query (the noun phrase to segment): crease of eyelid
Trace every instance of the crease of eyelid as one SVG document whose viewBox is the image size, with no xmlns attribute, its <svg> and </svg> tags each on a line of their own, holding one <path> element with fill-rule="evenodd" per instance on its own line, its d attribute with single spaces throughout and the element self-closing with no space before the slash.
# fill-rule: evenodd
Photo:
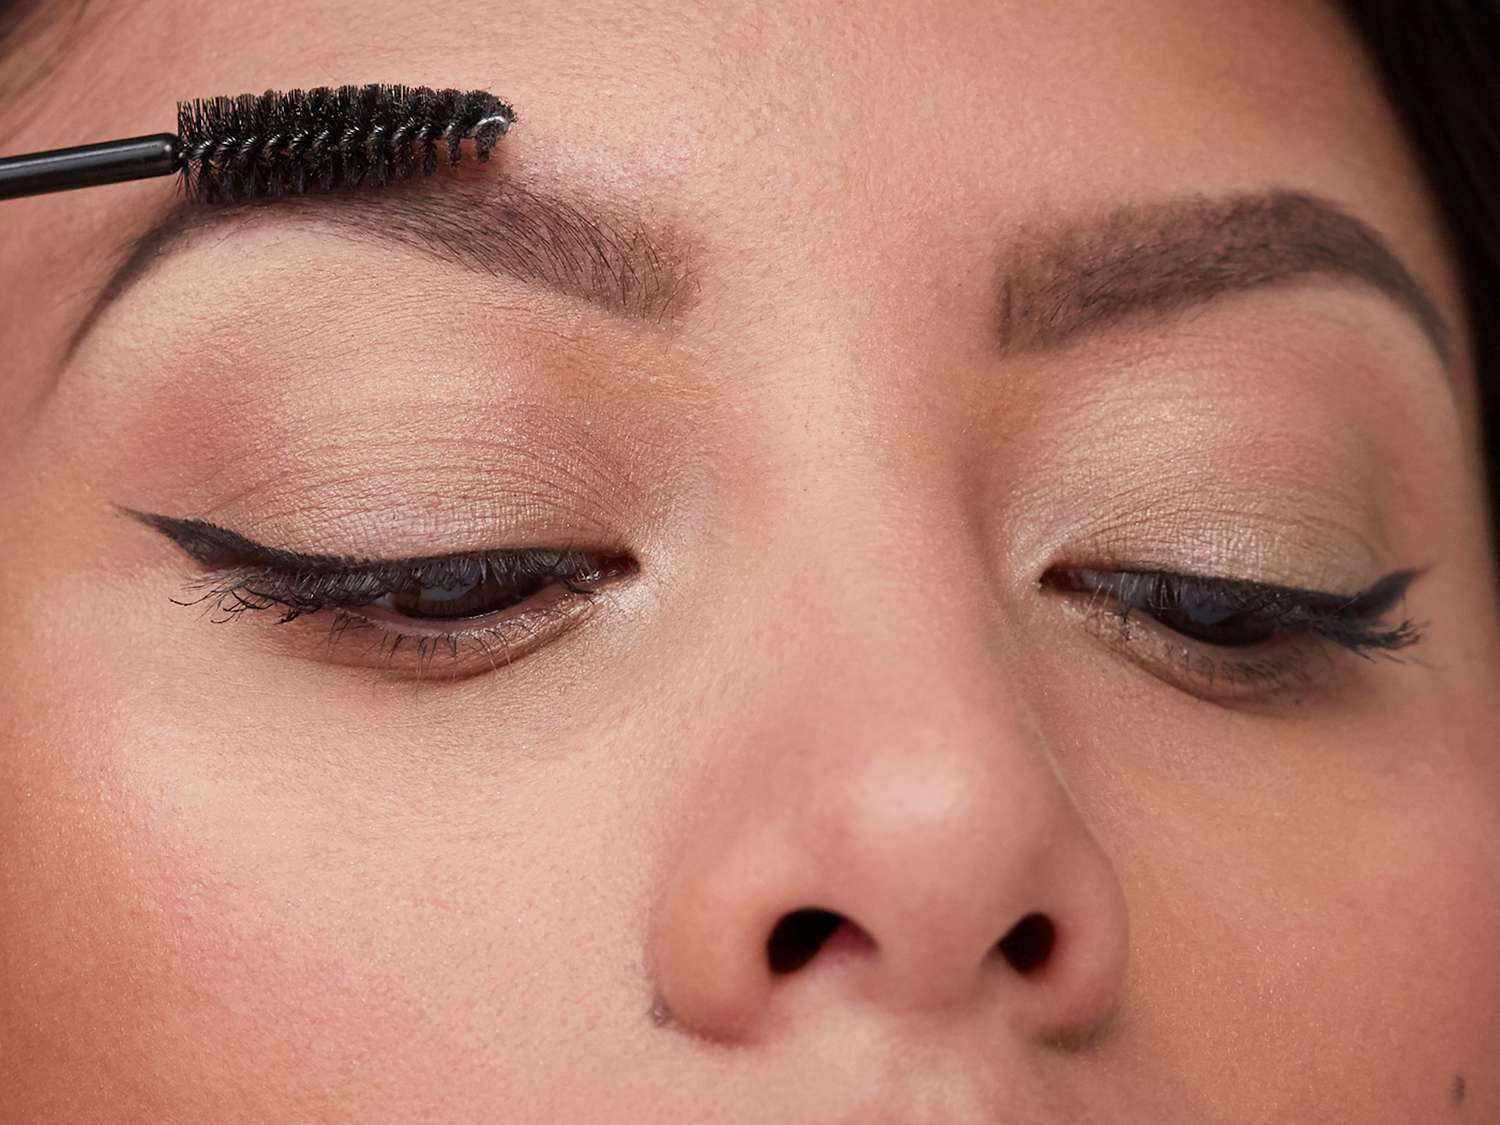
<svg viewBox="0 0 1500 1125">
<path fill-rule="evenodd" d="M 557 528 L 575 538 L 588 537 L 597 550 L 624 550 L 618 529 L 627 525 L 627 513 L 602 484 L 619 473 L 601 459 L 553 452 L 539 456 L 530 444 L 485 438 L 473 443 L 441 438 L 429 445 L 452 444 L 453 464 L 491 463 L 507 465 L 501 482 L 480 479 L 459 487 L 454 474 L 441 468 L 444 457 L 421 458 L 421 451 L 393 441 L 402 458 L 397 463 L 359 442 L 359 464 L 330 466 L 309 477 L 308 468 L 325 448 L 347 455 L 344 442 L 298 444 L 281 448 L 292 464 L 250 462 L 256 471 L 247 473 L 233 466 L 241 481 L 234 489 L 215 497 L 215 509 L 232 510 L 252 499 L 258 525 L 272 527 L 288 522 L 299 527 L 334 528 L 357 541 L 376 541 L 394 531 L 404 538 L 451 537 L 455 531 L 476 535 L 512 528 Z M 392 517 L 390 498 L 394 491 L 403 497 L 407 511 L 398 520 Z M 116 511 L 140 519 L 142 514 L 117 504 Z M 380 465 L 378 475 L 372 472 L 371 459 Z"/>
<path fill-rule="evenodd" d="M 1316 582 L 1349 570 L 1351 563 L 1360 568 L 1373 567 L 1385 553 L 1353 521 L 1315 511 L 1312 504 L 1253 502 L 1227 497 L 1206 505 L 1203 486 L 1192 484 L 1193 474 L 1185 471 L 1182 485 L 1170 485 L 1164 494 L 1161 483 L 1144 481 L 1111 489 L 1110 502 L 1072 531 L 1069 537 L 1101 563 L 1117 564 L 1129 560 L 1136 569 L 1180 570 L 1185 551 L 1193 552 L 1197 569 L 1285 570 L 1288 542 L 1295 545 L 1300 580 L 1262 583 L 1308 589 L 1302 582 Z"/>
<path fill-rule="evenodd" d="M 567 420 L 526 407 L 526 435 L 494 434 L 474 437 L 442 434 L 416 442 L 384 432 L 352 432 L 341 425 L 338 438 L 325 438 L 321 416 L 314 424 L 316 435 L 277 438 L 276 446 L 254 445 L 203 483 L 214 485 L 215 509 L 230 511 L 248 503 L 263 527 L 284 519 L 326 525 L 337 518 L 342 530 L 365 537 L 391 525 L 390 496 L 399 494 L 413 513 L 425 513 L 425 519 L 403 518 L 402 529 L 407 534 L 452 530 L 457 516 L 469 514 L 463 521 L 493 529 L 500 523 L 559 523 L 599 538 L 598 547 L 613 546 L 630 515 L 608 486 L 622 471 L 605 453 L 606 441 L 591 449 Z M 503 466 L 505 472 L 497 481 L 493 470 L 472 470 L 471 466 Z M 441 527 L 432 512 L 443 512 Z"/>
<path fill-rule="evenodd" d="M 493 548 L 393 558 L 348 556 L 315 552 L 290 551 L 260 543 L 238 532 L 202 519 L 171 517 L 115 505 L 118 514 L 133 519 L 170 541 L 191 558 L 205 566 L 234 567 L 257 567 L 288 572 L 335 573 L 358 570 L 412 568 L 464 559 L 526 554 L 538 551 L 570 551 L 577 546 Z"/>
<path fill-rule="evenodd" d="M 579 506 L 560 502 L 556 489 L 539 485 L 533 488 L 507 488 L 503 495 L 473 490 L 472 494 L 449 491 L 411 494 L 409 502 L 422 519 L 400 521 L 399 527 L 390 517 L 389 492 L 370 487 L 367 495 L 341 497 L 336 504 L 323 498 L 265 506 L 257 510 L 257 520 L 270 523 L 289 522 L 338 529 L 342 533 L 364 541 L 376 538 L 382 532 L 398 531 L 404 537 L 426 537 L 491 534 L 504 524 L 569 526 L 572 539 L 588 536 L 598 549 L 616 549 L 618 524 L 580 514 Z M 225 507 L 263 494 L 259 489 L 249 489 L 226 498 Z M 368 484 L 368 472 L 333 482 Z M 434 511 L 441 504 L 441 516 Z"/>
</svg>

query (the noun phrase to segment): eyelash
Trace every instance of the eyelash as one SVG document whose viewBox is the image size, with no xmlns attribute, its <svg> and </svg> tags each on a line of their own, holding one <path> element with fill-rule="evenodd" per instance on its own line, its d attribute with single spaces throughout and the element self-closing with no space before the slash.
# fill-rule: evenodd
<svg viewBox="0 0 1500 1125">
<path fill-rule="evenodd" d="M 324 556 L 301 556 L 262 546 L 204 521 L 170 519 L 126 510 L 176 543 L 185 553 L 215 570 L 189 585 L 197 597 L 171 600 L 183 606 L 207 606 L 221 624 L 246 613 L 280 609 L 276 622 L 282 624 L 330 610 L 329 647 L 352 632 L 374 630 L 378 633 L 375 654 L 390 666 L 406 644 L 419 676 L 441 652 L 458 661 L 468 648 L 484 658 L 490 668 L 509 663 L 539 637 L 544 639 L 575 622 L 606 583 L 636 569 L 632 560 L 598 553 L 532 548 L 394 561 L 363 561 Z M 411 616 L 377 603 L 439 591 L 461 607 L 469 592 L 486 590 L 506 603 L 475 614 Z"/>
<path fill-rule="evenodd" d="M 212 524 L 120 509 L 159 532 L 213 572 L 192 585 L 201 595 L 180 605 L 210 605 L 224 622 L 246 612 L 280 608 L 279 623 L 331 610 L 330 645 L 354 630 L 377 629 L 379 654 L 390 664 L 409 641 L 419 675 L 442 649 L 457 661 L 466 645 L 497 666 L 496 653 L 508 664 L 525 644 L 574 621 L 603 585 L 638 568 L 630 558 L 571 550 L 519 549 L 391 561 L 300 555 L 266 547 Z M 1390 657 L 1423 639 L 1423 629 L 1407 619 L 1387 628 L 1379 623 L 1422 571 L 1395 571 L 1360 593 L 1347 595 L 1240 580 L 1155 571 L 1054 567 L 1041 577 L 1041 587 L 1088 601 L 1083 610 L 1090 625 L 1155 674 L 1194 693 L 1266 693 L 1283 689 L 1289 679 L 1308 687 L 1307 658 L 1318 644 L 1346 650 L 1368 659 L 1375 655 Z M 467 592 L 486 586 L 506 600 L 505 606 L 483 613 L 415 616 L 370 609 L 382 599 L 437 589 L 461 609 Z M 1227 625 L 1240 636 L 1229 644 L 1204 635 Z"/>
<path fill-rule="evenodd" d="M 525 549 L 478 555 L 443 557 L 405 562 L 372 563 L 341 568 L 309 568 L 291 572 L 269 567 L 242 568 L 217 574 L 208 580 L 210 587 L 199 600 L 179 604 L 194 605 L 211 599 L 228 615 L 280 606 L 285 610 L 277 622 L 284 623 L 327 609 L 358 608 L 417 587 L 455 589 L 488 581 L 510 586 L 560 584 L 571 594 L 586 595 L 595 592 L 583 583 L 592 580 L 601 569 L 591 556 L 580 552 Z"/>
<path fill-rule="evenodd" d="M 1424 628 L 1405 618 L 1392 627 L 1379 623 L 1422 571 L 1395 571 L 1354 596 L 1293 587 L 1159 571 L 1107 571 L 1082 568 L 1055 568 L 1042 577 L 1042 587 L 1088 599 L 1083 611 L 1091 626 L 1147 664 L 1148 670 L 1196 694 L 1224 693 L 1243 698 L 1313 686 L 1308 659 L 1321 645 L 1325 655 L 1330 645 L 1370 660 L 1376 655 L 1399 661 L 1396 653 L 1423 640 Z M 1245 643 L 1216 643 L 1200 635 L 1215 624 L 1193 621 L 1194 611 L 1263 636 Z M 1247 658 L 1230 655 L 1238 650 L 1252 655 Z"/>
<path fill-rule="evenodd" d="M 412 618 L 403 628 L 383 623 L 360 612 L 381 598 L 398 594 L 416 581 L 417 569 L 396 563 L 369 570 L 290 575 L 264 568 L 214 575 L 202 596 L 186 605 L 209 603 L 220 615 L 216 620 L 227 621 L 244 612 L 280 608 L 279 624 L 331 610 L 328 638 L 330 647 L 352 633 L 375 631 L 377 641 L 371 654 L 390 666 L 401 649 L 408 644 L 418 673 L 424 672 L 438 654 L 459 662 L 467 648 L 483 657 L 491 669 L 511 662 L 535 640 L 567 622 L 600 592 L 585 583 L 600 580 L 598 568 L 589 563 L 575 568 L 565 562 L 539 562 L 544 558 L 557 558 L 558 553 L 523 550 L 457 560 L 482 565 L 499 574 L 518 573 L 528 577 L 554 579 L 544 589 L 560 591 L 546 604 L 468 628 L 443 629 L 441 618 Z M 475 619 L 490 619 L 536 600 L 535 593 Z M 432 632 L 420 632 L 416 626 L 428 619 L 436 626 Z"/>
</svg>

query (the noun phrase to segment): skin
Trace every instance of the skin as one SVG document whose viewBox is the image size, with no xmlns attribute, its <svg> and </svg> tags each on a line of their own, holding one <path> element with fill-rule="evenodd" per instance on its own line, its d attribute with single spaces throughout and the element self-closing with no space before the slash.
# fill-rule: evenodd
<svg viewBox="0 0 1500 1125">
<path fill-rule="evenodd" d="M 0 149 L 19 152 L 167 127 L 179 96 L 388 79 L 495 90 L 522 114 L 493 163 L 464 174 L 546 183 L 676 233 L 692 283 L 678 327 L 626 322 L 579 301 L 273 216 L 199 241 L 159 262 L 61 358 L 121 252 L 175 190 L 164 180 L 5 203 L 1 229 L 0 626 L 0 1118 L 19 1121 L 1430 1122 L 1500 1118 L 1500 763 L 1494 746 L 1500 631 L 1460 289 L 1434 205 L 1357 43 L 1329 8 L 1293 2 L 822 4 L 321 3 L 214 6 L 149 0 L 88 13 L 65 42 L 43 28 L 24 56 L 51 68 L 1 124 Z M 1312 278 L 1108 327 L 1055 350 L 997 354 L 992 295 L 1014 234 L 1121 201 L 1272 186 L 1315 192 L 1372 225 L 1428 291 L 1459 344 L 1446 371 L 1413 322 L 1378 293 Z M 575 625 L 509 664 L 435 662 L 423 682 L 350 639 L 328 647 L 326 621 L 251 614 L 222 626 L 178 605 L 194 564 L 116 506 L 212 521 L 285 549 L 389 557 L 565 543 L 626 554 L 641 566 Z M 1059 563 L 1168 567 L 1352 592 L 1399 568 L 1428 566 L 1405 602 L 1427 633 L 1400 664 L 1321 649 L 1294 690 L 1249 700 L 1183 682 L 1037 579 Z M 849 921 L 795 973 L 771 973 L 766 942 L 780 918 L 807 906 Z M 1046 914 L 1059 938 L 1042 972 L 1023 974 L 993 947 L 1027 913 Z"/>
</svg>

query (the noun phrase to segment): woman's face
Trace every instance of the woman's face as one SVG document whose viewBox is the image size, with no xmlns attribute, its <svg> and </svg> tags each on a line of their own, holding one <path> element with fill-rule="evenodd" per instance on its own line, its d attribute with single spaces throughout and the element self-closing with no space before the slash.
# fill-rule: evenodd
<svg viewBox="0 0 1500 1125">
<path fill-rule="evenodd" d="M 1418 170 L 1356 41 L 1325 5 L 1221 2 L 673 5 L 454 2 L 212 5 L 155 0 L 44 14 L 7 61 L 6 152 L 168 129 L 178 97 L 381 80 L 494 90 L 519 116 L 491 162 L 398 188 L 246 208 L 197 208 L 124 259 L 175 202 L 166 180 L 3 204 L 0 450 L 0 1115 L 8 1119 L 1028 1122 L 1420 1122 L 1500 1116 L 1500 759 L 1495 743 L 1500 622 L 1479 471 L 1475 386 L 1455 268 Z M 486 568 L 351 607 L 349 562 L 479 553 Z M 516 592 L 499 560 L 573 576 Z M 277 551 L 344 559 L 293 562 L 182 521 L 202 520 Z"/>
</svg>

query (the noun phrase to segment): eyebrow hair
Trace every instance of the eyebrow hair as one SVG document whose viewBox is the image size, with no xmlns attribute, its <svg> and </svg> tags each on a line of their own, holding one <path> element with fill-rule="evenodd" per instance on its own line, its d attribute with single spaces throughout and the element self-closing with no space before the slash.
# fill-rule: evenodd
<svg viewBox="0 0 1500 1125">
<path fill-rule="evenodd" d="M 1226 295 L 1317 275 L 1365 286 L 1390 298 L 1415 320 L 1446 366 L 1449 362 L 1448 331 L 1435 303 L 1375 229 L 1328 200 L 1294 190 L 1276 189 L 1212 197 L 1201 194 L 1123 205 L 1102 215 L 1067 219 L 1061 225 L 1027 232 L 1007 247 L 997 292 L 996 328 L 1004 354 L 1053 349 L 1078 336 L 1139 316 L 1180 311 Z"/>
<path fill-rule="evenodd" d="M 1227 295 L 1316 275 L 1352 282 L 1386 295 L 1414 319 L 1448 368 L 1448 331 L 1435 303 L 1374 228 L 1326 199 L 1292 189 L 1210 196 L 1201 194 L 1127 203 L 1101 214 L 1066 217 L 1028 229 L 1002 247 L 994 329 L 1002 355 L 1048 350 L 1132 318 L 1181 311 Z M 672 231 L 649 231 L 640 224 L 501 177 L 425 187 L 422 180 L 385 188 L 212 206 L 178 203 L 132 244 L 70 339 L 63 367 L 105 309 L 170 253 L 205 231 L 269 216 L 285 220 L 310 219 L 347 235 L 413 247 L 481 274 L 507 276 L 587 301 L 619 316 L 658 322 L 682 316 L 698 294 L 690 244 Z"/>
<path fill-rule="evenodd" d="M 71 337 L 63 357 L 63 367 L 105 311 L 168 256 L 210 231 L 245 227 L 265 220 L 312 223 L 347 237 L 414 249 L 483 276 L 506 277 L 585 301 L 619 317 L 658 324 L 679 318 L 691 305 L 698 291 L 688 243 L 671 230 L 653 230 L 610 214 L 604 207 L 527 187 L 506 176 L 496 179 L 471 175 L 440 185 L 421 180 L 391 184 L 382 189 L 358 189 L 208 206 L 180 200 L 124 247 L 119 261 Z"/>
</svg>

